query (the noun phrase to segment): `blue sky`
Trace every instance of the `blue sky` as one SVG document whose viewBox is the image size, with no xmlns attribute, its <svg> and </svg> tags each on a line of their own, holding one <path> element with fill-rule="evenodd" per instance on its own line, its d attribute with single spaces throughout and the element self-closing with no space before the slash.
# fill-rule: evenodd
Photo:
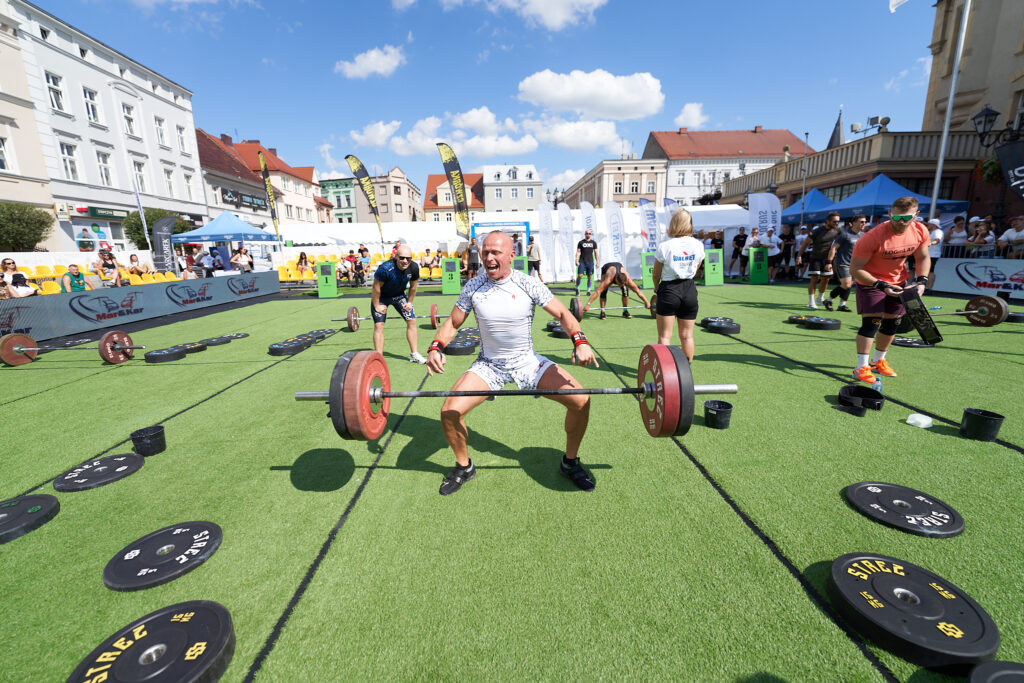
<svg viewBox="0 0 1024 683">
<path fill-rule="evenodd" d="M 850 123 L 875 115 L 890 116 L 892 130 L 919 130 L 926 92 L 934 9 L 928 0 L 910 0 L 891 15 L 887 0 L 736 0 L 732 2 L 677 0 L 340 0 L 333 2 L 254 0 L 63 0 L 40 4 L 44 9 L 194 92 L 195 124 L 211 133 L 261 140 L 294 166 L 314 165 L 322 172 L 345 170 L 344 155 L 354 153 L 373 171 L 399 165 L 422 190 L 428 173 L 443 172 L 434 142 L 441 139 L 453 145 L 466 173 L 488 163 L 535 163 L 548 185 L 565 186 L 603 158 L 615 158 L 624 149 L 641 155 L 649 130 L 694 129 L 788 128 L 800 138 L 807 130 L 812 147 L 824 148 L 842 104 L 848 141 Z"/>
</svg>

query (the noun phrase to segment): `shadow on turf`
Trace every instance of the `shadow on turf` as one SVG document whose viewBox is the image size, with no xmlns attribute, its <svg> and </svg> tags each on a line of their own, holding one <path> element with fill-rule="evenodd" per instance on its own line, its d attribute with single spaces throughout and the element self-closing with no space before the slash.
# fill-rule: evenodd
<svg viewBox="0 0 1024 683">
<path fill-rule="evenodd" d="M 729 353 L 699 353 L 694 356 L 694 361 L 720 361 L 752 365 L 769 369 L 779 370 L 788 374 L 792 374 L 799 368 L 794 368 L 790 361 L 777 357 L 751 354 Z"/>
<path fill-rule="evenodd" d="M 559 463 L 563 453 L 557 449 L 541 447 L 528 447 L 515 450 L 500 442 L 471 430 L 469 434 L 468 445 L 471 457 L 476 453 L 489 453 L 518 463 L 518 467 L 539 484 L 551 490 L 561 492 L 577 492 L 577 488 L 559 473 Z M 435 473 L 442 477 L 450 471 L 455 462 L 438 463 L 430 461 L 431 457 L 443 450 L 441 459 L 450 459 L 449 446 L 441 431 L 440 421 L 420 416 L 406 415 L 401 428 L 404 433 L 417 434 L 416 438 L 408 443 L 398 455 L 394 469 Z M 609 464 L 594 464 L 587 462 L 586 467 L 593 474 L 594 470 L 611 469 Z M 477 465 L 479 470 L 500 469 L 509 469 L 509 466 Z"/>
<path fill-rule="evenodd" d="M 743 676 L 736 679 L 736 683 L 788 683 L 788 680 L 766 672 L 758 672 L 747 676 Z"/>
<path fill-rule="evenodd" d="M 332 449 L 320 448 L 306 451 L 299 456 L 292 465 L 269 467 L 273 471 L 289 471 L 292 484 L 296 489 L 304 491 L 327 492 L 340 489 L 350 481 L 354 473 L 355 463 L 351 454 L 342 449 Z"/>
</svg>

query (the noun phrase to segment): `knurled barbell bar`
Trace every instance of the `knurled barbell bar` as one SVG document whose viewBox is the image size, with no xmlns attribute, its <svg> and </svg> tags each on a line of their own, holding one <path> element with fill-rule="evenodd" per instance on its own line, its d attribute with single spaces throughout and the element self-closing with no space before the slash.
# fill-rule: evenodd
<svg viewBox="0 0 1024 683">
<path fill-rule="evenodd" d="M 329 415 L 339 436 L 346 439 L 369 440 L 378 438 L 384 431 L 389 414 L 390 398 L 442 398 L 462 396 L 515 396 L 628 394 L 638 396 L 643 425 L 653 437 L 680 436 L 686 434 L 693 422 L 696 395 L 736 393 L 739 388 L 734 384 L 694 385 L 689 362 L 679 347 L 655 344 L 645 346 L 640 353 L 636 387 L 607 388 L 453 391 L 391 391 L 390 376 L 384 356 L 376 351 L 348 351 L 339 358 L 332 373 L 328 391 L 302 391 L 294 393 L 296 401 L 325 401 L 330 407 Z"/>
<path fill-rule="evenodd" d="M 990 327 L 1006 321 L 1009 315 L 1009 309 L 1006 301 L 1000 298 L 986 295 L 979 295 L 968 300 L 963 311 L 939 312 L 929 312 L 930 317 L 956 315 L 963 315 L 973 326 Z M 904 316 L 897 328 L 897 333 L 911 332 L 914 328 L 909 316 Z"/>
<path fill-rule="evenodd" d="M 17 333 L 0 336 L 0 361 L 9 366 L 17 366 L 32 362 L 40 351 L 57 351 L 98 350 L 101 358 L 111 364 L 119 364 L 132 358 L 135 350 L 147 348 L 142 345 L 134 345 L 129 334 L 117 329 L 104 334 L 100 339 L 97 346 L 52 346 L 48 347 L 38 346 L 35 340 L 28 335 Z"/>
<path fill-rule="evenodd" d="M 348 310 L 346 318 L 335 318 L 330 320 L 334 322 L 347 322 L 349 331 L 358 331 L 361 321 L 372 319 L 372 316 L 360 316 L 357 306 L 351 306 Z M 438 307 L 435 302 L 430 309 L 430 316 L 413 316 L 413 319 L 424 319 L 429 317 L 433 329 L 437 329 L 440 326 L 438 321 L 449 317 L 449 315 L 442 315 L 438 313 Z"/>
<path fill-rule="evenodd" d="M 569 304 L 569 310 L 577 320 L 582 320 L 585 305 L 581 297 L 571 297 Z M 602 310 L 612 309 L 616 310 L 637 309 L 652 309 L 652 306 L 637 305 L 627 306 L 606 306 L 601 307 Z"/>
</svg>

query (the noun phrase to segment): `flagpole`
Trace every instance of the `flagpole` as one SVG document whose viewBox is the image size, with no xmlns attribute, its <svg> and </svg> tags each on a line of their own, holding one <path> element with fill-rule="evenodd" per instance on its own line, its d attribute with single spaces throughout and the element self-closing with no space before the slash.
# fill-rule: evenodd
<svg viewBox="0 0 1024 683">
<path fill-rule="evenodd" d="M 805 132 L 805 145 L 802 168 L 802 190 L 801 203 L 800 226 L 802 226 L 804 221 L 804 214 L 806 190 L 807 170 L 807 162 L 808 144 L 809 132 Z"/>
<path fill-rule="evenodd" d="M 929 220 L 935 217 L 936 208 L 944 163 L 944 159 L 948 143 L 952 114 L 960 67 L 962 52 L 966 34 L 969 13 L 972 0 L 964 0 L 960 28 L 957 40 L 949 94 L 946 108 L 939 152 L 929 212 Z"/>
</svg>

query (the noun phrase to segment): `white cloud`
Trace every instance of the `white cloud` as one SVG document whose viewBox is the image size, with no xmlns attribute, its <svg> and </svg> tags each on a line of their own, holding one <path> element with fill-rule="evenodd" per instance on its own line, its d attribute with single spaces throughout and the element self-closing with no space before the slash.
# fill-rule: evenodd
<svg viewBox="0 0 1024 683">
<path fill-rule="evenodd" d="M 411 44 L 414 40 L 413 32 L 409 29 L 407 36 L 406 42 Z"/>
<path fill-rule="evenodd" d="M 512 11 L 532 25 L 539 25 L 550 31 L 559 31 L 567 27 L 585 22 L 592 22 L 594 12 L 608 2 L 608 0 L 441 0 L 442 9 L 449 10 L 465 4 L 481 4 L 494 13 L 504 10 Z"/>
<path fill-rule="evenodd" d="M 372 75 L 390 76 L 398 67 L 406 62 L 402 46 L 397 47 L 385 44 L 382 48 L 373 48 L 365 52 L 356 55 L 352 61 L 339 60 L 334 67 L 334 73 L 341 73 L 348 78 L 364 79 Z"/>
<path fill-rule="evenodd" d="M 437 134 L 442 122 L 440 118 L 432 116 L 417 121 L 410 132 L 403 136 L 396 136 L 391 139 L 389 145 L 391 150 L 400 155 L 407 156 L 422 154 L 437 154 L 436 143 L 444 141 Z"/>
<path fill-rule="evenodd" d="M 415 4 L 416 0 L 391 0 L 392 7 L 396 10 L 401 11 L 406 9 Z"/>
<path fill-rule="evenodd" d="M 610 121 L 566 121 L 558 117 L 543 117 L 539 119 L 523 119 L 522 124 L 524 129 L 535 136 L 538 141 L 575 152 L 590 151 L 603 147 L 611 153 L 618 153 L 620 146 L 620 138 L 617 133 L 615 123 Z"/>
<path fill-rule="evenodd" d="M 493 136 L 503 131 L 517 131 L 518 127 L 510 117 L 500 123 L 494 113 L 486 106 L 482 106 L 452 116 L 452 125 L 458 128 L 467 128 L 485 136 Z"/>
<path fill-rule="evenodd" d="M 901 70 L 897 75 L 891 77 L 885 84 L 883 89 L 897 93 L 901 92 L 905 80 L 909 73 L 908 69 Z"/>
<path fill-rule="evenodd" d="M 518 139 L 514 139 L 506 135 L 478 135 L 460 142 L 458 146 L 460 152 L 472 157 L 485 158 L 499 155 L 510 156 L 528 154 L 534 152 L 538 147 L 538 142 L 532 135 L 528 134 Z"/>
<path fill-rule="evenodd" d="M 528 76 L 519 83 L 518 99 L 556 111 L 572 111 L 588 119 L 604 118 L 618 120 L 642 118 L 656 113 L 661 110 L 665 97 L 661 90 L 660 81 L 649 73 L 636 73 L 626 76 L 616 76 L 602 69 L 586 72 L 575 70 L 567 74 L 560 74 L 546 69 Z"/>
<path fill-rule="evenodd" d="M 545 179 L 544 184 L 544 188 L 557 188 L 561 189 L 568 188 L 585 175 L 586 170 L 582 168 L 578 169 L 568 169 Z"/>
<path fill-rule="evenodd" d="M 332 169 L 340 166 L 340 162 L 333 158 L 331 151 L 335 146 L 327 142 L 323 142 L 317 149 L 326 165 Z"/>
<path fill-rule="evenodd" d="M 674 120 L 675 126 L 696 129 L 700 128 L 710 119 L 703 111 L 703 103 L 685 103 L 679 114 Z"/>
<path fill-rule="evenodd" d="M 394 120 L 388 123 L 382 121 L 378 121 L 368 124 L 360 131 L 350 130 L 350 137 L 359 145 L 369 147 L 382 147 L 386 145 L 390 137 L 398 130 L 401 125 L 400 121 Z"/>
<path fill-rule="evenodd" d="M 932 64 L 932 56 L 916 58 L 913 69 L 903 69 L 889 79 L 883 86 L 885 90 L 896 93 L 900 93 L 904 87 L 922 87 L 927 85 L 929 81 Z"/>
</svg>

